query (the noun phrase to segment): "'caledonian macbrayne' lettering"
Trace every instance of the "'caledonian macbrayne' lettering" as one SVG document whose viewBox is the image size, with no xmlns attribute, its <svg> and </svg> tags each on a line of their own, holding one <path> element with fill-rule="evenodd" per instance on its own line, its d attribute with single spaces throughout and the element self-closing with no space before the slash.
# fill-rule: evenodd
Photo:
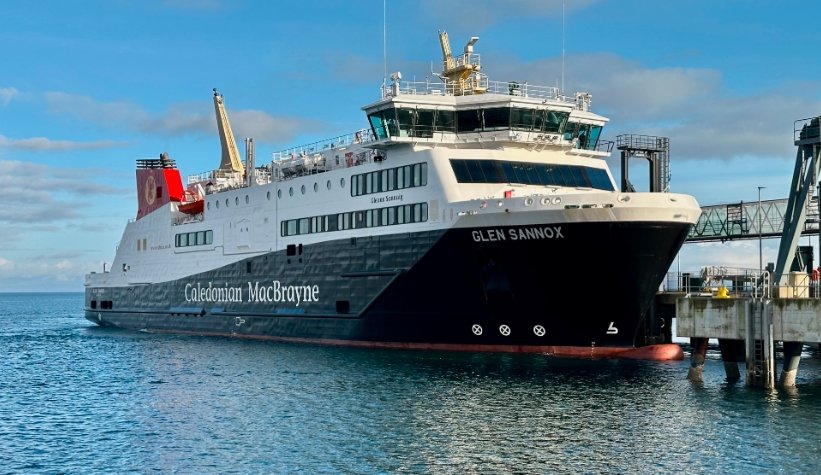
<svg viewBox="0 0 821 475">
<path fill-rule="evenodd" d="M 501 229 L 493 228 L 472 231 L 472 237 L 475 242 L 487 242 L 527 240 L 552 239 L 563 239 L 564 237 L 561 230 L 561 226 L 546 226 L 542 227 L 536 227 Z"/>
<path fill-rule="evenodd" d="M 187 283 L 185 287 L 185 298 L 187 302 L 213 302 L 217 303 L 230 302 L 256 302 L 293 303 L 297 306 L 304 302 L 317 302 L 319 298 L 319 285 L 283 285 L 279 280 L 273 280 L 271 285 L 248 282 L 247 287 L 247 292 L 243 292 L 243 286 L 233 287 L 226 283 L 221 286 L 216 286 L 210 281 L 207 285 Z"/>
</svg>

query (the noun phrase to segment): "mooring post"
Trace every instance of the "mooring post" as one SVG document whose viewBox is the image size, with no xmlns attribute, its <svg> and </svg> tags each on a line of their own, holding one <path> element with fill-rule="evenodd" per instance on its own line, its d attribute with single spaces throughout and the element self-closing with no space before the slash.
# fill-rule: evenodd
<svg viewBox="0 0 821 475">
<path fill-rule="evenodd" d="M 783 344 L 783 350 L 784 358 L 783 367 L 779 382 L 779 386 L 783 388 L 790 388 L 795 387 L 795 383 L 802 350 L 803 350 L 803 342 L 784 342 Z"/>
<path fill-rule="evenodd" d="M 744 361 L 745 349 L 744 340 L 719 339 L 719 346 L 728 382 L 729 381 L 737 381 L 741 378 L 738 362 Z"/>
<path fill-rule="evenodd" d="M 688 380 L 695 382 L 701 382 L 708 344 L 708 338 L 691 337 L 691 349 L 692 353 L 691 358 L 691 365 L 688 374 Z"/>
</svg>

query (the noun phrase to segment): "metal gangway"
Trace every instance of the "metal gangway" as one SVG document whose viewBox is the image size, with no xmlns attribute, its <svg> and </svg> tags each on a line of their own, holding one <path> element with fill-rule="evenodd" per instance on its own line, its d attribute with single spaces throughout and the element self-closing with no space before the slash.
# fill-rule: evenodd
<svg viewBox="0 0 821 475">
<path fill-rule="evenodd" d="M 703 206 L 701 215 L 697 222 L 688 235 L 687 242 L 727 241 L 732 240 L 781 237 L 789 198 L 769 200 L 744 202 Z M 802 235 L 813 235 L 819 233 L 819 213 L 817 196 L 813 196 L 807 205 L 807 215 L 802 231 Z"/>
</svg>

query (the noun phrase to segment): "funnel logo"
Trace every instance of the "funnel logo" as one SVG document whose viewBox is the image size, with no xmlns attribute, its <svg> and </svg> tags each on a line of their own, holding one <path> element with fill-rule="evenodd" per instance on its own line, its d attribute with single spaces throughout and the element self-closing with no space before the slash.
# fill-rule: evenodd
<svg viewBox="0 0 821 475">
<path fill-rule="evenodd" d="M 145 199 L 148 205 L 152 205 L 156 198 L 157 192 L 156 187 L 156 183 L 155 179 L 153 175 L 149 175 L 146 180 L 144 192 Z"/>
</svg>

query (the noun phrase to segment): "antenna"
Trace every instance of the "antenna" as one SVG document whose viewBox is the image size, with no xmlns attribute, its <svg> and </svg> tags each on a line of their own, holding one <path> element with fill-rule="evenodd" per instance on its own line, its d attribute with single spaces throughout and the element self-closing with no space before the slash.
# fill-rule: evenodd
<svg viewBox="0 0 821 475">
<path fill-rule="evenodd" d="M 387 28 L 386 25 L 386 0 L 383 0 L 383 61 L 384 65 L 383 80 L 383 85 L 385 85 L 387 80 L 387 52 L 386 33 Z"/>
<path fill-rule="evenodd" d="M 561 75 L 561 82 L 560 95 L 564 95 L 565 70 L 565 0 L 562 3 L 562 52 Z"/>
</svg>

